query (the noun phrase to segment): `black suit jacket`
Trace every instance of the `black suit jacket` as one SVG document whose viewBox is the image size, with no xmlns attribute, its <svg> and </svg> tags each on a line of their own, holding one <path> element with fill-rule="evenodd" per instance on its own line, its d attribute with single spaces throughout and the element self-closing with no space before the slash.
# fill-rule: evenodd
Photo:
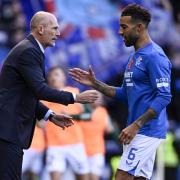
<svg viewBox="0 0 180 180">
<path fill-rule="evenodd" d="M 38 101 L 43 100 L 59 103 L 66 105 L 74 103 L 74 99 L 72 94 L 68 92 L 63 91 L 59 91 L 51 88 L 46 84 L 45 78 L 45 74 L 44 55 L 40 49 L 38 44 L 32 35 L 30 35 L 25 39 L 23 40 L 12 49 L 8 55 L 3 65 L 2 70 L 0 76 L 0 138 L 16 144 L 23 148 L 28 148 L 31 143 L 35 125 L 36 119 L 42 119 L 45 115 L 48 110 L 48 108 Z"/>
</svg>

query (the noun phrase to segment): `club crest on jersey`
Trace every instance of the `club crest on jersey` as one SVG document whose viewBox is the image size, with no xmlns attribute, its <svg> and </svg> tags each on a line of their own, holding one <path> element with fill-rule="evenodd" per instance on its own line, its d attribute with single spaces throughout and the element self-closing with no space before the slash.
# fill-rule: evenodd
<svg viewBox="0 0 180 180">
<path fill-rule="evenodd" d="M 142 61 L 142 57 L 140 55 L 136 60 L 136 64 L 134 65 L 139 66 L 140 65 Z"/>
</svg>

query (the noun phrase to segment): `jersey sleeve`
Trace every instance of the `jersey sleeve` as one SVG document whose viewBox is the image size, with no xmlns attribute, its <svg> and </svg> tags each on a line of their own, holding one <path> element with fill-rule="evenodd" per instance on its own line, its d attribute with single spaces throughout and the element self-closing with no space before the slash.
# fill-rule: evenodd
<svg viewBox="0 0 180 180">
<path fill-rule="evenodd" d="M 171 68 L 171 64 L 167 57 L 165 55 L 161 55 L 161 54 L 156 53 L 154 54 L 149 56 L 148 59 L 148 63 L 147 68 L 148 66 L 148 71 L 152 88 L 154 92 L 154 99 L 151 104 L 150 107 L 151 108 L 155 111 L 157 115 L 170 103 L 171 97 L 170 86 Z"/>
<path fill-rule="evenodd" d="M 125 84 L 124 80 L 123 79 L 123 83 L 121 87 L 117 87 L 116 90 L 114 99 L 127 103 L 127 96 Z"/>
</svg>

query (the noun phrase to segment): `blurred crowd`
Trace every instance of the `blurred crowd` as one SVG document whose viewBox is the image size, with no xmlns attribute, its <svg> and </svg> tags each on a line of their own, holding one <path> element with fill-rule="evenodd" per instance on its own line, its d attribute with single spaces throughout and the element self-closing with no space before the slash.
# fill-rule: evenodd
<svg viewBox="0 0 180 180">
<path fill-rule="evenodd" d="M 111 134 L 113 133 L 113 126 L 109 115 L 106 109 L 103 105 L 103 97 L 101 94 L 100 97 L 95 103 L 87 105 L 76 104 L 65 106 L 60 104 L 42 101 L 42 102 L 56 113 L 64 113 L 72 116 L 74 120 L 75 125 L 64 130 L 61 129 L 50 122 L 45 122 L 44 120 L 37 122 L 37 127 L 36 127 L 32 143 L 30 149 L 24 151 L 23 168 L 23 178 L 34 180 L 39 177 L 44 180 L 50 178 L 53 180 L 68 179 L 74 179 L 75 177 L 80 180 L 96 180 L 103 175 L 103 172 L 105 164 L 105 148 L 104 133 Z M 66 85 L 66 78 L 64 70 L 57 66 L 52 68 L 48 71 L 47 78 L 49 86 L 58 90 L 62 89 L 73 93 L 78 93 L 79 91 L 77 88 Z M 75 174 L 67 174 L 67 170 L 71 169 Z"/>
<path fill-rule="evenodd" d="M 88 0 L 78 0 L 74 1 L 68 0 L 38 0 L 34 1 L 18 0 L 0 0 L 0 66 L 9 51 L 9 50 L 29 33 L 29 21 L 34 13 L 40 10 L 50 11 L 58 17 L 60 25 L 61 36 L 54 48 L 47 49 L 46 54 L 46 65 L 47 73 L 50 68 L 58 65 L 64 69 L 65 74 L 70 67 L 80 67 L 86 69 L 91 64 L 98 78 L 106 82 L 111 85 L 120 86 L 122 81 L 124 68 L 129 55 L 134 50 L 131 48 L 126 48 L 118 34 L 119 22 L 119 18 L 122 8 L 130 3 L 137 3 L 142 5 L 149 9 L 152 14 L 152 20 L 149 30 L 153 40 L 162 46 L 171 61 L 173 66 L 172 73 L 172 103 L 168 106 L 169 126 L 169 131 L 166 142 L 162 146 L 163 155 L 161 158 L 165 167 L 165 180 L 180 178 L 180 174 L 178 170 L 180 157 L 180 60 L 180 1 L 172 0 L 153 0 L 149 1 L 137 0 L 100 0 L 96 1 Z M 96 107 L 92 106 L 86 107 L 72 107 L 76 110 L 70 113 L 62 106 L 57 108 L 63 112 L 74 115 L 77 122 L 77 127 L 73 130 L 78 132 L 77 137 L 71 132 L 63 132 L 62 135 L 66 141 L 57 137 L 48 137 L 48 134 L 56 134 L 56 130 L 51 127 L 50 133 L 47 133 L 49 124 L 45 125 L 40 124 L 41 129 L 36 128 L 35 135 L 38 134 L 33 141 L 32 147 L 29 152 L 25 152 L 24 177 L 30 171 L 37 175 L 43 176 L 43 167 L 49 162 L 48 157 L 58 159 L 62 158 L 70 164 L 73 171 L 78 175 L 87 174 L 86 168 L 83 173 L 78 171 L 66 157 L 56 157 L 53 153 L 53 146 L 70 146 L 73 144 L 80 146 L 86 144 L 82 137 L 86 135 L 86 131 L 91 130 L 90 119 L 99 120 L 100 122 L 101 117 L 108 116 L 107 120 L 108 128 L 104 125 L 104 130 L 99 130 L 90 132 L 98 138 L 98 134 L 104 141 L 101 142 L 101 150 L 102 156 L 94 161 L 101 161 L 101 167 L 104 161 L 104 173 L 100 174 L 96 172 L 103 179 L 110 179 L 116 167 L 120 155 L 122 151 L 122 147 L 118 144 L 117 139 L 118 133 L 125 127 L 127 116 L 127 108 L 124 104 L 118 103 L 116 101 L 105 98 L 103 103 L 100 107 L 100 114 L 94 115 Z M 56 164 L 51 167 L 47 167 L 47 172 L 52 172 L 56 170 L 62 174 L 66 168 L 65 164 L 61 164 L 60 170 L 52 167 L 60 166 L 57 162 L 50 162 Z M 64 75 L 67 82 L 70 86 L 78 87 L 80 91 L 86 89 L 72 81 L 68 76 Z M 34 164 L 36 160 L 33 160 L 33 151 L 38 152 L 40 159 L 35 166 Z M 84 152 L 80 153 L 73 152 L 80 158 Z M 58 105 L 46 104 L 56 109 Z M 66 87 L 71 91 L 79 91 L 76 89 Z M 58 179 L 60 175 L 55 173 L 54 178 Z M 89 158 L 89 163 L 93 162 L 93 158 Z M 83 151 L 89 151 L 85 147 Z M 82 131 L 81 133 L 77 130 L 78 128 Z M 104 136 L 105 131 L 109 133 Z M 83 133 L 83 128 L 85 129 L 85 133 Z M 71 142 L 67 143 L 70 138 Z M 57 142 L 53 141 L 57 138 Z M 63 148 L 57 151 L 62 151 Z M 29 154 L 29 159 L 26 158 Z"/>
</svg>

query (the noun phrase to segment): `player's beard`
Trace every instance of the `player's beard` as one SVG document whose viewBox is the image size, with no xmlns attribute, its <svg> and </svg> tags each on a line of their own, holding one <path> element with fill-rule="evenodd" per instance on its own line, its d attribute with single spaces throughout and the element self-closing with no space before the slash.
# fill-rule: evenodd
<svg viewBox="0 0 180 180">
<path fill-rule="evenodd" d="M 126 36 L 124 36 L 124 40 L 125 44 L 127 47 L 134 46 L 136 43 L 138 39 L 138 35 L 134 33 L 131 33 Z"/>
</svg>

